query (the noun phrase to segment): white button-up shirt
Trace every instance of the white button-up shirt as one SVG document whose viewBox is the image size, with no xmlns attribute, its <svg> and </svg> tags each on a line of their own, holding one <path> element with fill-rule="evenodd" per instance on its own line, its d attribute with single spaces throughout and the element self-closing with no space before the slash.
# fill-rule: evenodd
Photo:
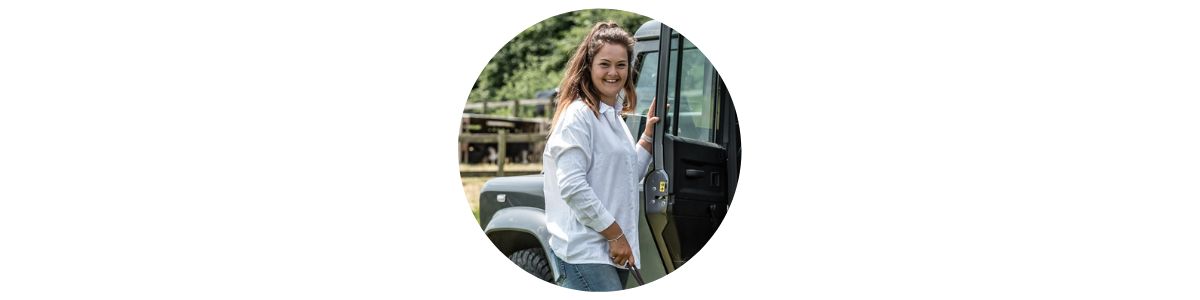
<svg viewBox="0 0 1200 300">
<path fill-rule="evenodd" d="M 638 185 L 647 168 L 651 158 L 650 153 L 636 143 L 627 126 L 619 117 L 617 109 L 602 103 L 598 103 L 600 114 L 598 119 L 586 104 L 577 99 L 562 112 L 543 153 L 544 191 L 548 230 L 551 236 L 549 243 L 555 254 L 570 264 L 613 264 L 610 258 L 608 241 L 599 233 L 616 221 L 633 251 L 634 259 L 639 267 L 641 262 L 638 235 L 639 190 Z"/>
</svg>

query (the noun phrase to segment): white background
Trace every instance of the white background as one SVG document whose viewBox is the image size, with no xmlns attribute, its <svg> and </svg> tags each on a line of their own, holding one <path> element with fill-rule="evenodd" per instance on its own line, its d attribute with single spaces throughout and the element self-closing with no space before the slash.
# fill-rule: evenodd
<svg viewBox="0 0 1200 300">
<path fill-rule="evenodd" d="M 572 292 L 532 280 L 498 254 L 473 222 L 457 176 L 456 138 L 462 106 L 476 77 L 497 49 L 528 26 L 568 10 L 602 7 L 625 9 L 665 21 L 691 38 L 721 70 L 739 108 L 745 151 L 736 203 L 718 234 L 686 268 L 648 286 L 623 292 L 621 298 L 767 296 L 795 299 L 1195 299 L 1200 296 L 1200 101 L 1200 12 L 1185 1 L 1015 1 L 971 5 L 950 1 L 841 1 L 825 4 L 661 4 L 657 1 L 454 3 L 401 4 L 397 1 L 215 1 L 165 4 L 158 1 L 7 1 L 0 5 L 0 299 L 368 299 L 489 297 L 590 298 L 614 296 Z"/>
</svg>

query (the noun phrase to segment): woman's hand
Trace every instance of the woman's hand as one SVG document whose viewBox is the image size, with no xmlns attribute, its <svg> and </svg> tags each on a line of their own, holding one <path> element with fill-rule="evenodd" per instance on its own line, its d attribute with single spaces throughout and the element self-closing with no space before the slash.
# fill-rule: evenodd
<svg viewBox="0 0 1200 300">
<path fill-rule="evenodd" d="M 623 235 L 617 239 L 608 243 L 609 245 L 610 258 L 614 264 L 621 266 L 633 265 L 635 263 L 632 250 L 627 240 Z"/>
<path fill-rule="evenodd" d="M 623 266 L 634 263 L 633 253 L 628 241 L 619 225 L 615 221 L 612 224 L 600 233 L 603 238 L 607 240 L 610 254 L 610 258 L 613 263 L 619 266 Z"/>
<path fill-rule="evenodd" d="M 653 154 L 653 136 L 655 131 L 654 128 L 655 124 L 659 122 L 659 118 L 656 114 L 656 98 L 654 98 L 646 115 L 647 119 L 643 135 L 638 141 L 637 144 L 651 154 Z M 668 110 L 670 106 L 668 103 Z"/>
<path fill-rule="evenodd" d="M 655 124 L 659 121 L 659 117 L 656 116 L 656 97 L 652 102 L 646 115 L 647 117 L 647 123 L 645 127 L 644 134 L 645 135 L 652 138 L 654 134 L 654 128 Z"/>
</svg>

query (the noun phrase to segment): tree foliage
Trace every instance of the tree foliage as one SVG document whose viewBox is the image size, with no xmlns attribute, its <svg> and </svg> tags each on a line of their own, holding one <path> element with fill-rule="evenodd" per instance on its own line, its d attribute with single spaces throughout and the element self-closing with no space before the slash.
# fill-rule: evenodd
<svg viewBox="0 0 1200 300">
<path fill-rule="evenodd" d="M 634 13 L 617 10 L 596 9 L 569 12 L 543 20 L 520 33 L 501 49 L 494 56 L 480 74 L 468 98 L 469 102 L 522 99 L 530 99 L 539 91 L 553 89 L 558 85 L 571 54 L 587 34 L 595 23 L 603 21 L 614 21 L 631 34 L 642 24 L 651 19 Z"/>
</svg>

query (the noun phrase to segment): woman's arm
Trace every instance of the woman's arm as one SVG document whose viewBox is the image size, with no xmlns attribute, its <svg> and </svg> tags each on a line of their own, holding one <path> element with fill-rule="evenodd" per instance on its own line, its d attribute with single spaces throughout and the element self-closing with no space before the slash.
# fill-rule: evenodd
<svg viewBox="0 0 1200 300">
<path fill-rule="evenodd" d="M 576 148 L 571 148 L 564 151 L 556 160 L 557 169 L 555 173 L 560 190 L 562 198 L 579 222 L 597 232 L 607 241 L 611 261 L 616 265 L 623 266 L 634 262 L 633 251 L 626 238 L 623 230 L 612 215 L 603 205 L 586 179 L 587 167 L 589 163 L 583 150 Z"/>
<path fill-rule="evenodd" d="M 640 140 L 639 139 L 638 145 L 642 147 L 646 152 L 652 155 L 653 153 L 653 145 L 649 142 L 644 139 Z"/>
<path fill-rule="evenodd" d="M 653 100 L 647 113 L 647 123 L 643 134 L 639 139 L 637 143 L 649 156 L 652 156 L 654 151 L 653 144 L 654 126 L 659 122 L 659 118 L 656 115 L 656 99 Z M 643 158 L 639 152 L 639 165 L 644 167 L 648 162 L 642 163 Z"/>
<path fill-rule="evenodd" d="M 603 205 L 591 186 L 586 180 L 587 168 L 589 164 L 588 159 L 583 150 L 578 148 L 569 148 L 556 157 L 556 177 L 561 197 L 573 213 L 578 221 L 588 227 L 598 232 L 604 231 L 616 220 L 612 215 Z"/>
</svg>

